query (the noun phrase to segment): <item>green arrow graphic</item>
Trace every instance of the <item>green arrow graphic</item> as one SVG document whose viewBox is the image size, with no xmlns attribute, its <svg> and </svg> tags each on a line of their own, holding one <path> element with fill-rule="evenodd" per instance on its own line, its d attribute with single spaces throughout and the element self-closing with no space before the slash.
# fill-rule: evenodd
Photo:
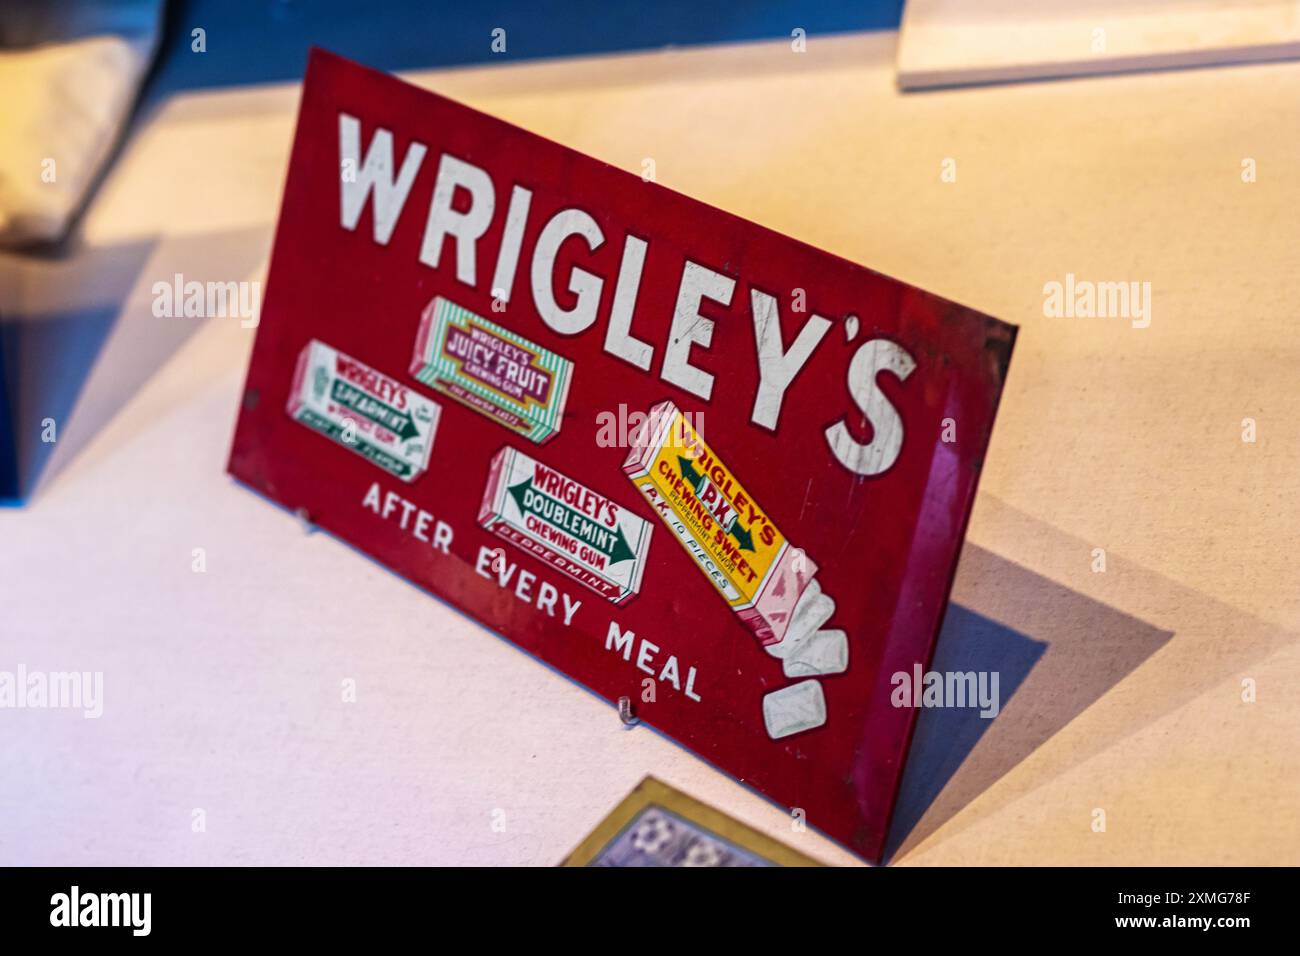
<svg viewBox="0 0 1300 956">
<path fill-rule="evenodd" d="M 633 558 L 636 556 L 625 539 L 621 526 L 616 528 L 616 537 L 610 555 L 610 563 L 612 564 Z"/>
<path fill-rule="evenodd" d="M 509 488 L 508 492 L 515 501 L 522 515 L 532 513 L 589 544 L 606 555 L 611 565 L 636 557 L 626 539 L 620 525 L 615 528 L 613 541 L 603 546 L 596 541 L 604 537 L 598 533 L 604 531 L 594 520 L 557 499 L 534 490 L 534 502 L 532 507 L 526 506 L 527 494 L 532 488 L 532 477 Z M 544 497 L 554 505 L 562 519 L 557 521 L 555 515 L 544 516 L 536 503 L 537 497 Z M 595 537 L 590 533 L 595 530 Z"/>
<path fill-rule="evenodd" d="M 416 437 L 420 433 L 415 425 L 412 417 L 409 411 L 404 413 L 404 417 L 399 428 L 395 430 L 396 434 L 403 440 Z"/>
<path fill-rule="evenodd" d="M 395 423 L 397 427 L 385 424 L 402 440 L 407 440 L 418 436 L 419 432 L 414 423 L 413 419 L 408 411 L 401 414 Z"/>
<path fill-rule="evenodd" d="M 417 437 L 419 433 L 409 411 L 400 411 L 363 392 L 359 389 L 340 379 L 336 379 L 331 390 L 331 399 L 393 432 L 402 440 Z"/>
<path fill-rule="evenodd" d="M 704 476 L 694 468 L 691 460 L 682 456 L 678 456 L 679 466 L 683 479 L 686 482 L 699 493 L 702 481 Z"/>
<path fill-rule="evenodd" d="M 747 550 L 754 552 L 754 546 L 752 533 L 748 529 L 741 529 L 739 519 L 733 525 L 729 533 L 735 537 L 742 550 Z"/>
</svg>

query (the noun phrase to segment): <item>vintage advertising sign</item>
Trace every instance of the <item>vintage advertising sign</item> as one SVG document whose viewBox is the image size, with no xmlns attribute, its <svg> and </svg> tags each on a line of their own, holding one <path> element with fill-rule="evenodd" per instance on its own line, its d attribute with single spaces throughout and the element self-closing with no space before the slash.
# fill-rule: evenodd
<svg viewBox="0 0 1300 956">
<path fill-rule="evenodd" d="M 235 477 L 343 538 L 614 703 L 627 696 L 637 716 L 869 859 L 881 856 L 916 713 L 895 701 L 893 675 L 929 667 L 1013 345 L 1014 327 L 712 208 L 441 97 L 316 50 L 309 64 L 265 299 L 229 464 Z"/>
</svg>

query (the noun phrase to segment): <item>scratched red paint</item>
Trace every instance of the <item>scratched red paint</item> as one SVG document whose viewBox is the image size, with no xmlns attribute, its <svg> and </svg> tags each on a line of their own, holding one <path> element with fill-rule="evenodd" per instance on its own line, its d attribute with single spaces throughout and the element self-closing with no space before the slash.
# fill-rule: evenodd
<svg viewBox="0 0 1300 956">
<path fill-rule="evenodd" d="M 639 717 L 870 860 L 880 858 L 916 712 L 890 705 L 891 674 L 930 663 L 1015 336 L 1013 327 L 705 205 L 438 96 L 321 51 L 311 53 L 265 299 L 228 469 L 243 482 L 316 522 L 613 702 L 628 695 Z M 682 450 L 661 456 L 657 490 L 634 476 L 653 436 L 645 413 L 682 412 L 693 427 Z M 764 589 L 764 600 L 745 612 L 752 590 Z"/>
</svg>

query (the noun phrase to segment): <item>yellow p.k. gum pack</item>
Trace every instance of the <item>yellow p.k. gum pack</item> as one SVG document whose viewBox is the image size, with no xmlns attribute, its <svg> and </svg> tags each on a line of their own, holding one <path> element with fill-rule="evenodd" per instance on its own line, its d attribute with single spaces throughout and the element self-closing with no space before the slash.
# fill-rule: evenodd
<svg viewBox="0 0 1300 956">
<path fill-rule="evenodd" d="M 801 549 L 791 546 L 770 518 L 705 442 L 690 421 L 670 400 L 651 407 L 646 420 L 633 432 L 623 470 L 726 601 L 765 646 L 781 641 L 798 598 L 817 572 L 817 566 Z"/>
</svg>

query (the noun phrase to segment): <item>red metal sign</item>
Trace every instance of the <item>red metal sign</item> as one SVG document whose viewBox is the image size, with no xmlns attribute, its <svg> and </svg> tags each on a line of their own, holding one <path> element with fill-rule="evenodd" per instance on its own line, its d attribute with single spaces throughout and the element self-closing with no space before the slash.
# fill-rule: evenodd
<svg viewBox="0 0 1300 956">
<path fill-rule="evenodd" d="M 310 60 L 265 300 L 229 467 L 234 476 L 348 541 L 610 700 L 629 697 L 638 716 L 869 859 L 880 856 L 916 713 L 891 704 L 891 675 L 929 665 L 1014 339 L 1013 327 L 739 219 L 398 80 L 316 50 Z"/>
</svg>

